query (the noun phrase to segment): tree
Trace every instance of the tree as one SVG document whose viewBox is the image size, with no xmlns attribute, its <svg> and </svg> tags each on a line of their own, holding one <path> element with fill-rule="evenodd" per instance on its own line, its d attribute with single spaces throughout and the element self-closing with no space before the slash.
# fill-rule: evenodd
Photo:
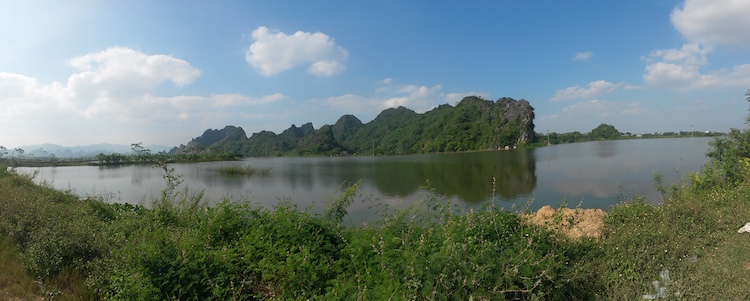
<svg viewBox="0 0 750 301">
<path fill-rule="evenodd" d="M 605 140 L 616 139 L 620 137 L 620 133 L 614 126 L 605 124 L 600 124 L 598 127 L 591 131 L 589 135 L 591 140 Z"/>
<path fill-rule="evenodd" d="M 131 147 L 135 157 L 136 161 L 140 162 L 144 162 L 148 160 L 151 154 L 151 150 L 147 149 L 142 146 L 142 142 L 138 142 L 140 143 L 135 143 L 131 144 Z"/>
<path fill-rule="evenodd" d="M 706 165 L 703 178 L 700 181 L 708 183 L 722 181 L 733 183 L 750 176 L 750 171 L 747 166 L 750 164 L 750 130 L 732 129 L 727 137 L 717 137 L 711 144 L 712 149 L 706 154 L 712 161 Z M 747 102 L 750 102 L 750 88 L 745 94 Z M 746 124 L 750 125 L 750 113 L 746 118 Z"/>
</svg>

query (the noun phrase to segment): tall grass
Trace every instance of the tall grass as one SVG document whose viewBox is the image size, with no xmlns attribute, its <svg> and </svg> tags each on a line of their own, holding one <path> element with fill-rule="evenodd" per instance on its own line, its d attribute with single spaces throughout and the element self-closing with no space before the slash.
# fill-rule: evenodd
<svg viewBox="0 0 750 301">
<path fill-rule="evenodd" d="M 270 168 L 256 168 L 251 166 L 247 166 L 243 167 L 238 165 L 231 165 L 229 166 L 222 166 L 218 168 L 218 172 L 223 175 L 232 176 L 252 176 L 256 175 L 263 176 L 268 176 L 270 173 Z"/>
<path fill-rule="evenodd" d="M 266 299 L 359 300 L 383 299 L 456 300 L 634 300 L 655 292 L 652 282 L 659 279 L 659 273 L 668 269 L 672 281 L 665 285 L 669 298 L 691 300 L 724 299 L 750 300 L 750 262 L 747 258 L 750 240 L 735 230 L 750 219 L 750 165 L 724 164 L 736 169 L 732 181 L 722 181 L 726 174 L 720 171 L 694 175 L 682 185 L 660 190 L 664 199 L 658 207 L 636 197 L 610 209 L 600 239 L 569 240 L 561 234 L 523 221 L 517 214 L 490 207 L 467 210 L 432 192 L 406 208 L 381 208 L 378 221 L 360 226 L 342 225 L 348 207 L 357 199 L 358 183 L 344 187 L 327 202 L 323 213 L 298 208 L 285 198 L 272 208 L 257 207 L 249 200 L 225 200 L 209 208 L 201 194 L 178 189 L 182 178 L 164 165 L 166 189 L 152 201 L 151 209 L 127 204 L 108 204 L 99 199 L 81 199 L 70 193 L 34 183 L 31 176 L 8 172 L 0 174 L 0 234 L 13 244 L 18 256 L 33 279 L 40 279 L 41 289 L 30 294 L 74 295 L 119 300 L 262 300 Z"/>
<path fill-rule="evenodd" d="M 40 286 L 35 281 L 34 277 L 28 274 L 23 262 L 19 257 L 12 243 L 4 236 L 0 235 L 0 265 L 2 268 L 2 272 L 0 272 L 0 299 L 5 300 L 31 300 L 39 298 L 41 294 Z"/>
<path fill-rule="evenodd" d="M 69 193 L 34 184 L 28 176 L 12 174 L 0 179 L 3 194 L 22 194 L 2 202 L 0 229 L 20 250 L 22 260 L 36 278 L 51 279 L 64 273 L 85 274 L 87 284 L 103 299 L 247 300 L 254 299 L 378 299 L 392 297 L 398 299 L 482 299 L 546 297 L 562 299 L 587 293 L 576 288 L 583 286 L 583 264 L 568 242 L 541 228 L 522 223 L 515 214 L 491 209 L 461 213 L 434 193 L 424 201 L 402 210 L 384 210 L 380 222 L 360 227 L 344 226 L 340 223 L 356 191 L 356 186 L 348 186 L 330 200 L 324 214 L 320 215 L 299 209 L 288 200 L 282 200 L 272 209 L 258 207 L 249 202 L 225 201 L 208 208 L 199 194 L 165 193 L 154 201 L 153 209 L 130 205 L 107 204 L 95 199 L 81 200 Z"/>
<path fill-rule="evenodd" d="M 2 244 L 9 242 L 18 249 L 25 268 L 23 272 L 30 272 L 30 276 L 24 276 L 13 261 L 12 250 L 5 247 L 2 257 L 11 261 L 7 266 L 3 264 L 3 277 L 14 277 L 22 288 L 30 288 L 27 279 L 35 279 L 35 287 L 30 292 L 37 296 L 59 300 L 90 300 L 93 296 L 84 281 L 88 263 L 101 255 L 105 248 L 100 237 L 100 222 L 92 212 L 88 203 L 79 200 L 67 192 L 62 192 L 46 186 L 33 183 L 31 175 L 18 175 L 14 171 L 0 175 L 0 236 L 4 238 Z"/>
</svg>

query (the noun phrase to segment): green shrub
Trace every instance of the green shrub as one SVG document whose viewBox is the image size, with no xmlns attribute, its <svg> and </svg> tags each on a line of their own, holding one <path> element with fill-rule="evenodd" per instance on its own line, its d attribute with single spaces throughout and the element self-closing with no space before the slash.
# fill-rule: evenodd
<svg viewBox="0 0 750 301">
<path fill-rule="evenodd" d="M 0 229 L 21 246 L 27 266 L 41 278 L 70 269 L 85 273 L 91 286 L 102 299 L 149 300 L 177 299 L 182 300 L 328 299 L 533 299 L 588 299 L 593 291 L 584 286 L 597 279 L 584 272 L 593 247 L 586 243 L 572 243 L 544 229 L 523 223 L 516 214 L 490 208 L 466 212 L 455 207 L 448 200 L 433 194 L 405 209 L 382 209 L 379 222 L 359 227 L 341 225 L 346 209 L 356 197 L 357 184 L 343 188 L 341 194 L 332 198 L 323 214 L 318 215 L 299 209 L 288 200 L 282 200 L 272 209 L 258 208 L 246 202 L 223 201 L 212 207 L 206 206 L 201 193 L 191 194 L 186 191 L 165 193 L 152 203 L 152 209 L 125 204 L 107 204 L 98 199 L 79 200 L 72 194 L 33 184 L 29 177 L 12 176 L 0 179 L 0 186 L 7 195 L 0 205 Z M 173 176 L 171 188 L 176 188 L 180 176 Z"/>
<path fill-rule="evenodd" d="M 268 176 L 270 173 L 270 168 L 257 168 L 249 166 L 242 167 L 238 165 L 233 165 L 229 166 L 221 166 L 218 170 L 219 174 L 230 176 L 255 176 L 253 175 Z"/>
<path fill-rule="evenodd" d="M 425 299 L 440 300 L 497 299 L 526 299 L 533 298 L 556 299 L 585 298 L 589 292 L 581 288 L 584 283 L 581 275 L 582 263 L 572 256 L 579 256 L 586 252 L 570 252 L 572 244 L 544 229 L 522 223 L 516 214 L 492 209 L 484 209 L 477 212 L 460 213 L 437 203 L 432 200 L 382 218 L 376 225 L 353 229 L 349 228 L 345 236 L 347 242 L 341 266 L 345 268 L 327 292 L 326 299 L 351 299 L 352 295 L 359 299 Z"/>
</svg>

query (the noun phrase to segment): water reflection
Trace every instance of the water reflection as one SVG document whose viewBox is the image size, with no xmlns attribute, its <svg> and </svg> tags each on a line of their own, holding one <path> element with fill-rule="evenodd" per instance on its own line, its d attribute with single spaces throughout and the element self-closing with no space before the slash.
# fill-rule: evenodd
<svg viewBox="0 0 750 301">
<path fill-rule="evenodd" d="M 379 191 L 389 195 L 408 195 L 415 192 L 429 181 L 430 187 L 435 189 L 438 193 L 458 197 L 465 202 L 474 203 L 482 201 L 492 196 L 493 188 L 492 178 L 496 179 L 495 193 L 503 199 L 508 200 L 531 193 L 536 185 L 535 162 L 533 152 L 526 150 L 500 151 L 415 156 L 409 160 L 393 160 L 377 164 L 372 178 Z"/>
<path fill-rule="evenodd" d="M 594 143 L 596 149 L 596 153 L 599 158 L 605 158 L 612 157 L 614 156 L 616 152 L 616 148 L 615 148 L 617 141 L 601 141 L 597 143 Z"/>
<path fill-rule="evenodd" d="M 430 187 L 440 194 L 450 196 L 469 205 L 475 205 L 492 198 L 493 187 L 492 178 L 497 179 L 494 188 L 496 198 L 515 203 L 534 199 L 532 209 L 548 204 L 557 205 L 565 198 L 572 206 L 583 200 L 583 207 L 605 208 L 615 203 L 615 196 L 622 187 L 624 194 L 641 194 L 651 201 L 659 200 L 652 181 L 652 173 L 658 172 L 664 175 L 665 183 L 677 181 L 688 172 L 696 172 L 707 160 L 704 155 L 711 139 L 646 139 L 642 140 L 605 141 L 559 145 L 531 150 L 522 150 L 378 157 L 253 158 L 236 162 L 208 162 L 189 164 L 173 164 L 176 173 L 183 175 L 183 185 L 193 190 L 206 189 L 206 196 L 215 203 L 228 195 L 241 196 L 254 195 L 253 200 L 261 205 L 271 207 L 283 196 L 304 208 L 314 203 L 320 206 L 340 184 L 362 180 L 361 193 L 371 195 L 380 202 L 392 204 L 412 202 L 427 192 L 421 188 L 429 181 Z M 77 166 L 78 167 L 21 168 L 29 173 L 39 169 L 38 179 L 45 180 L 62 189 L 70 188 L 82 194 L 104 192 L 117 193 L 119 201 L 135 203 L 147 196 L 158 195 L 164 187 L 163 170 L 146 166 L 103 167 Z M 252 166 L 258 168 L 270 168 L 269 176 L 239 177 L 226 177 L 219 174 L 217 168 L 229 165 Z M 366 210 L 367 205 L 355 202 L 349 211 Z"/>
</svg>

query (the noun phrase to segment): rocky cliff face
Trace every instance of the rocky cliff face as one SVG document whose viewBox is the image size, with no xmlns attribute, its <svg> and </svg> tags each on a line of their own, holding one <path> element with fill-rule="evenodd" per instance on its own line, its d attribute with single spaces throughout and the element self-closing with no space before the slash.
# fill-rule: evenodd
<svg viewBox="0 0 750 301">
<path fill-rule="evenodd" d="M 247 139 L 245 132 L 241 127 L 227 126 L 225 128 L 220 130 L 216 129 L 208 129 L 200 136 L 193 139 L 186 145 L 181 144 L 181 145 L 170 150 L 168 153 L 172 155 L 177 154 L 203 153 L 211 146 L 221 142 L 227 142 L 224 140 L 236 140 Z"/>
<path fill-rule="evenodd" d="M 505 97 L 501 98 L 494 102 L 474 96 L 466 97 L 457 104 L 455 109 L 462 111 L 462 115 L 474 116 L 471 119 L 478 124 L 476 127 L 483 131 L 487 131 L 487 127 L 491 128 L 492 135 L 495 136 L 491 140 L 491 148 L 502 148 L 506 146 L 515 146 L 521 144 L 531 143 L 534 137 L 534 123 L 533 125 L 534 114 L 533 109 L 527 100 L 517 100 Z"/>
<path fill-rule="evenodd" d="M 534 135 L 534 126 L 533 122 L 534 116 L 533 108 L 528 101 L 522 99 L 520 100 L 515 100 L 511 98 L 499 98 L 494 105 L 503 107 L 505 111 L 505 119 L 512 123 L 513 122 L 517 122 L 518 128 L 518 135 L 515 144 L 524 144 L 532 142 Z"/>
</svg>

